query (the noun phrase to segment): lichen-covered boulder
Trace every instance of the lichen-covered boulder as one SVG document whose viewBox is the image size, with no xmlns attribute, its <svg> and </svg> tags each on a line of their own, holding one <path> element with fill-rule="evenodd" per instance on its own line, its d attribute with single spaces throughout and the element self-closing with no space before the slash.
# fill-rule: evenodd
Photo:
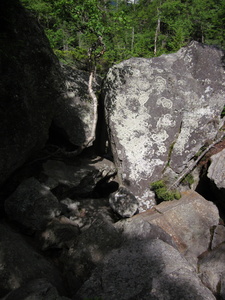
<svg viewBox="0 0 225 300">
<path fill-rule="evenodd" d="M 176 53 L 150 59 L 138 58 L 132 58 L 112 67 L 109 71 L 103 87 L 106 121 L 114 158 L 121 176 L 122 183 L 132 191 L 142 204 L 144 210 L 155 203 L 148 200 L 153 196 L 149 189 L 149 183 L 162 177 L 162 173 L 166 171 L 175 176 L 180 173 L 203 145 L 214 139 L 222 123 L 220 116 L 224 106 L 225 78 L 223 60 L 224 54 L 222 50 L 195 42 L 193 42 L 187 47 L 183 48 Z"/>
</svg>

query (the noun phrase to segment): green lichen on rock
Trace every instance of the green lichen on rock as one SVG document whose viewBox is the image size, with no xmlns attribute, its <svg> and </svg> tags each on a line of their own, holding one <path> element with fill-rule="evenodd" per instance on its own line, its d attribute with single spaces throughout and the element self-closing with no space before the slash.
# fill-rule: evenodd
<svg viewBox="0 0 225 300">
<path fill-rule="evenodd" d="M 181 196 L 180 192 L 176 190 L 172 190 L 168 189 L 168 188 L 164 180 L 159 180 L 150 184 L 150 188 L 155 192 L 156 199 L 160 202 L 165 201 L 171 201 L 177 199 L 177 200 L 181 198 Z"/>
</svg>

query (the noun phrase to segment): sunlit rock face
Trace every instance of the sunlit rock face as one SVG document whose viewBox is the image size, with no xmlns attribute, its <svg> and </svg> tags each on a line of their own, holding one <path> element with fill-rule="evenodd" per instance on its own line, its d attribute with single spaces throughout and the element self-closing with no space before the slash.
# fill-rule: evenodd
<svg viewBox="0 0 225 300">
<path fill-rule="evenodd" d="M 150 207 L 154 202 L 149 186 L 150 183 L 161 178 L 164 172 L 176 175 L 180 173 L 203 145 L 214 139 L 222 123 L 220 116 L 224 105 L 225 79 L 223 60 L 224 52 L 214 47 L 210 47 L 193 41 L 188 47 L 183 48 L 176 53 L 149 59 L 133 58 L 116 65 L 109 70 L 104 85 L 103 91 L 106 120 L 113 154 L 122 179 L 122 183 L 131 190 L 138 199 L 143 210 Z"/>
</svg>

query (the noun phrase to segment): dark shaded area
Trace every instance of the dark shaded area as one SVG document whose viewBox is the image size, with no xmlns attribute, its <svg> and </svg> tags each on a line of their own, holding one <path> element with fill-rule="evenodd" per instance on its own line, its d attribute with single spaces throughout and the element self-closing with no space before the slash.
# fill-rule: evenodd
<svg viewBox="0 0 225 300">
<path fill-rule="evenodd" d="M 59 127 L 52 122 L 52 123 L 49 129 L 49 138 L 46 144 L 47 148 L 48 146 L 51 147 L 52 145 L 63 149 L 66 151 L 74 151 L 78 149 L 80 147 L 75 146 L 74 144 L 70 142 L 67 134 L 64 129 Z"/>
<path fill-rule="evenodd" d="M 225 189 L 218 189 L 214 182 L 210 180 L 207 176 L 207 170 L 210 164 L 210 162 L 208 162 L 207 167 L 205 165 L 202 169 L 200 175 L 200 180 L 196 188 L 196 192 L 197 192 L 205 198 L 205 199 L 210 201 L 214 203 L 217 207 L 219 211 L 220 216 L 225 222 L 225 200 L 224 202 L 225 196 Z"/>
</svg>

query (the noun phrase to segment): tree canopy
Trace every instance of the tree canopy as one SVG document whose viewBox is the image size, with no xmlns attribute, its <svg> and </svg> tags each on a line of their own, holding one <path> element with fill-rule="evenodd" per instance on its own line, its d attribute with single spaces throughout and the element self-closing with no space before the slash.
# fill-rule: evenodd
<svg viewBox="0 0 225 300">
<path fill-rule="evenodd" d="M 69 64 L 75 64 L 79 61 L 80 67 L 86 68 L 87 64 L 88 51 L 100 37 L 105 47 L 105 51 L 98 66 L 99 72 L 103 73 L 110 65 L 132 57 L 150 57 L 159 55 L 163 53 L 168 53 L 176 51 L 181 47 L 186 45 L 192 40 L 196 40 L 208 44 L 213 44 L 225 48 L 225 4 L 224 0 L 130 0 L 117 0 L 113 1 L 103 0 L 21 0 L 24 6 L 33 11 L 44 28 L 53 49 L 60 59 Z M 97 45 L 95 51 L 99 51 Z"/>
</svg>

